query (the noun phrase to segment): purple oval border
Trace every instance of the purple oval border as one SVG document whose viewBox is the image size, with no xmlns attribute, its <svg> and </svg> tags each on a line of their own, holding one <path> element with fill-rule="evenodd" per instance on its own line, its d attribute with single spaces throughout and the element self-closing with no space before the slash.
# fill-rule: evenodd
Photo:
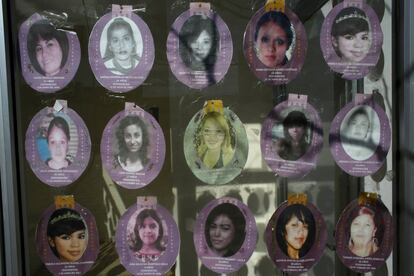
<svg viewBox="0 0 414 276">
<path fill-rule="evenodd" d="M 135 204 L 126 211 L 119 220 L 116 232 L 116 249 L 120 259 L 121 264 L 127 269 L 127 271 L 135 275 L 163 275 L 170 270 L 176 261 L 179 252 L 180 244 L 180 235 L 178 227 L 170 213 L 161 205 L 157 204 L 155 209 L 161 220 L 167 226 L 168 234 L 166 235 L 164 230 L 164 237 L 168 240 L 165 251 L 156 261 L 149 262 L 145 262 L 136 258 L 133 251 L 128 247 L 128 223 L 134 214 L 136 214 L 138 210 L 138 206 Z"/>
<path fill-rule="evenodd" d="M 127 75 L 117 75 L 109 71 L 104 64 L 104 62 L 100 52 L 100 42 L 102 33 L 106 25 L 113 17 L 111 12 L 101 17 L 94 26 L 90 35 L 88 49 L 89 59 L 89 63 L 96 79 L 102 86 L 113 92 L 120 93 L 128 92 L 138 87 L 145 81 L 149 74 L 154 63 L 155 56 L 154 41 L 150 30 L 146 23 L 137 15 L 133 13 L 129 19 L 134 22 L 141 33 L 143 44 L 143 49 L 141 59 L 135 68 Z"/>
<path fill-rule="evenodd" d="M 194 228 L 193 239 L 197 254 L 204 266 L 218 273 L 229 273 L 237 271 L 249 260 L 255 249 L 258 235 L 255 218 L 247 206 L 239 200 L 228 197 L 223 197 L 209 202 L 199 213 Z M 206 220 L 209 214 L 214 208 L 223 203 L 230 203 L 236 206 L 243 214 L 246 221 L 246 237 L 240 249 L 233 255 L 229 257 L 220 257 L 213 253 L 207 244 L 204 232 Z"/>
<path fill-rule="evenodd" d="M 321 120 L 317 111 L 311 104 L 307 103 L 306 108 L 302 107 L 290 105 L 288 101 L 284 101 L 273 108 L 263 123 L 261 133 L 261 151 L 265 161 L 272 171 L 281 176 L 291 178 L 300 177 L 304 176 L 316 167 L 320 152 L 323 146 L 323 130 Z M 304 155 L 298 159 L 293 161 L 281 159 L 275 151 L 272 140 L 272 128 L 276 123 L 281 124 L 284 118 L 281 114 L 284 110 L 289 110 L 287 109 L 302 111 L 311 123 L 313 128 L 311 143 L 308 149 Z"/>
<path fill-rule="evenodd" d="M 368 16 L 370 27 L 371 25 L 372 40 L 371 48 L 365 58 L 359 64 L 350 64 L 342 63 L 340 58 L 336 53 L 332 45 L 331 35 L 331 31 L 334 19 L 341 10 L 350 6 L 344 2 L 337 4 L 328 14 L 323 23 L 320 36 L 320 45 L 325 60 L 332 70 L 338 73 L 342 74 L 342 78 L 349 80 L 356 80 L 365 77 L 369 72 L 371 68 L 377 64 L 380 56 L 383 42 L 383 35 L 378 17 L 373 9 L 368 5 L 362 1 L 362 5 L 356 8 L 361 9 Z"/>
<path fill-rule="evenodd" d="M 171 27 L 167 40 L 167 58 L 172 72 L 179 81 L 191 88 L 198 89 L 203 89 L 211 85 L 219 83 L 225 76 L 230 66 L 233 54 L 233 46 L 231 34 L 229 28 L 219 15 L 215 11 L 211 11 L 205 15 L 215 22 L 219 35 L 220 40 L 218 46 L 216 64 L 215 62 L 213 73 L 207 73 L 203 71 L 194 71 L 187 67 L 182 60 L 179 54 L 179 39 L 178 35 L 183 25 L 191 16 L 190 10 L 188 10 L 179 15 Z M 214 78 L 214 82 L 211 82 L 210 78 Z"/>
<path fill-rule="evenodd" d="M 50 247 L 47 236 L 47 227 L 49 219 L 52 214 L 56 209 L 54 205 L 47 208 L 43 213 L 40 221 L 37 226 L 36 233 L 36 249 L 39 256 L 47 269 L 55 275 L 83 275 L 91 268 L 97 258 L 99 250 L 99 242 L 98 231 L 94 216 L 90 211 L 76 202 L 74 210 L 78 212 L 82 217 L 86 224 L 88 232 L 88 242 L 87 247 L 79 262 L 62 262 L 55 256 Z M 66 269 L 69 273 L 64 273 Z"/>
<path fill-rule="evenodd" d="M 80 63 L 81 55 L 80 43 L 76 33 L 65 31 L 69 44 L 68 55 L 66 63 L 57 75 L 49 77 L 44 76 L 35 70 L 31 64 L 28 53 L 27 44 L 27 38 L 30 27 L 35 23 L 41 20 L 47 19 L 39 14 L 35 13 L 22 24 L 19 30 L 19 40 L 20 58 L 22 74 L 27 84 L 35 90 L 39 92 L 48 93 L 52 93 L 60 90 L 67 86 L 73 79 L 78 69 Z"/>
<path fill-rule="evenodd" d="M 264 65 L 258 58 L 255 52 L 254 47 L 255 42 L 254 39 L 256 26 L 258 21 L 266 12 L 264 7 L 263 7 L 257 11 L 250 20 L 246 28 L 243 43 L 243 49 L 245 57 L 250 69 L 257 78 L 271 85 L 277 85 L 286 84 L 297 77 L 303 66 L 305 60 L 307 49 L 307 38 L 305 29 L 299 18 L 293 12 L 288 9 L 285 10 L 285 14 L 289 19 L 295 31 L 296 43 L 291 59 L 283 66 L 278 68 L 270 68 Z"/>
<path fill-rule="evenodd" d="M 211 169 L 206 168 L 203 163 L 197 155 L 194 145 L 194 137 L 196 134 L 197 129 L 202 118 L 203 110 L 201 110 L 195 114 L 187 126 L 184 136 L 184 153 L 187 164 L 195 176 L 202 181 L 208 184 L 225 184 L 233 180 L 242 172 L 248 157 L 248 141 L 246 132 L 243 124 L 235 113 L 228 108 L 224 108 L 224 115 L 234 131 L 235 142 L 235 146 L 233 158 L 223 168 Z"/>
<path fill-rule="evenodd" d="M 370 208 L 374 208 L 376 212 L 381 212 L 382 221 L 384 226 L 384 231 L 382 241 L 378 251 L 367 257 L 361 257 L 357 256 L 350 251 L 348 247 L 349 240 L 348 239 L 349 233 L 347 221 L 353 210 L 359 207 L 358 198 L 347 205 L 340 217 L 336 226 L 335 236 L 336 246 L 336 252 L 341 262 L 351 270 L 361 273 L 367 273 L 377 269 L 384 264 L 391 253 L 393 248 L 394 231 L 393 218 L 386 207 L 381 200 L 377 200 L 376 206 L 369 205 Z"/>
<path fill-rule="evenodd" d="M 285 210 L 289 206 L 287 200 L 279 206 L 270 219 L 266 227 L 265 234 L 265 238 L 268 254 L 277 267 L 284 272 L 293 273 L 302 273 L 307 271 L 319 261 L 324 252 L 327 240 L 327 233 L 326 224 L 319 210 L 311 203 L 307 203 L 304 207 L 308 208 L 314 217 L 316 229 L 315 234 L 315 241 L 314 243 L 308 252 L 303 258 L 297 259 L 292 259 L 285 255 L 280 248 L 276 239 L 276 235 L 274 232 L 278 226 L 277 223 L 279 217 Z"/>
<path fill-rule="evenodd" d="M 104 130 L 102 137 L 100 151 L 101 149 L 101 157 L 103 165 L 108 172 L 112 180 L 122 187 L 129 189 L 134 189 L 141 188 L 149 184 L 157 177 L 161 170 L 164 163 L 166 148 L 164 136 L 161 127 L 152 115 L 146 112 L 142 119 L 146 125 L 150 136 L 149 140 L 150 144 L 149 162 L 141 171 L 135 172 L 128 172 L 119 167 L 114 167 L 114 156 L 112 153 L 112 145 L 115 128 L 121 119 L 129 115 L 126 111 L 121 111 L 111 118 Z M 130 115 L 134 117 L 138 115 Z"/>
<path fill-rule="evenodd" d="M 68 185 L 76 181 L 82 174 L 87 167 L 90 159 L 91 149 L 91 141 L 88 129 L 81 117 L 73 110 L 69 108 L 66 109 L 66 115 L 71 119 L 73 124 L 76 126 L 78 139 L 78 144 L 77 153 L 74 160 L 67 168 L 55 170 L 50 168 L 40 159 L 37 148 L 36 141 L 36 136 L 38 129 L 42 122 L 43 118 L 52 113 L 50 107 L 46 107 L 38 112 L 32 119 L 26 132 L 25 144 L 26 158 L 34 174 L 45 184 L 55 187 L 60 187 Z M 59 116 L 59 112 L 54 114 L 57 114 L 55 115 Z"/>
<path fill-rule="evenodd" d="M 360 177 L 371 175 L 380 169 L 385 160 L 390 147 L 391 139 L 391 130 L 388 118 L 384 110 L 375 101 L 371 100 L 364 104 L 358 105 L 353 102 L 351 102 L 341 109 L 332 122 L 329 134 L 329 140 L 330 150 L 333 157 L 338 166 L 347 173 L 353 176 Z M 367 105 L 374 110 L 378 116 L 380 124 L 380 135 L 379 144 L 376 150 L 372 156 L 366 160 L 358 161 L 349 156 L 345 151 L 340 140 L 340 128 L 343 121 L 349 112 L 351 112 L 354 107 L 362 106 Z"/>
</svg>

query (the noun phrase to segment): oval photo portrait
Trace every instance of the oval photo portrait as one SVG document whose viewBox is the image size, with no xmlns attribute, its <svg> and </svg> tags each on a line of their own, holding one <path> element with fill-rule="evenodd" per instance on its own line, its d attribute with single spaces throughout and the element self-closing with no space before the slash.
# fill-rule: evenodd
<svg viewBox="0 0 414 276">
<path fill-rule="evenodd" d="M 187 126 L 184 137 L 184 152 L 187 163 L 194 175 L 202 181 L 209 184 L 226 184 L 232 180 L 240 174 L 247 160 L 248 148 L 247 135 L 244 127 L 241 121 L 229 108 L 224 108 L 220 111 L 210 111 L 206 112 L 204 109 L 195 114 Z"/>
<path fill-rule="evenodd" d="M 155 209 L 143 209 L 137 214 L 136 218 L 132 217 L 135 221 L 133 229 L 133 232 L 127 235 L 131 237 L 130 244 L 130 249 L 134 252 L 134 256 L 139 260 L 146 262 L 152 262 L 157 260 L 165 251 L 166 247 L 166 243 L 164 240 L 164 227 L 165 223 L 163 224 Z"/>
<path fill-rule="evenodd" d="M 234 255 L 241 247 L 245 239 L 246 233 L 246 221 L 244 216 L 240 210 L 236 205 L 229 203 L 224 203 L 215 207 L 208 215 L 205 225 L 205 238 L 208 246 L 217 256 L 224 257 L 229 257 Z"/>
<path fill-rule="evenodd" d="M 379 144 L 380 136 L 380 121 L 378 116 L 374 109 L 366 105 L 364 105 L 355 107 L 349 111 L 341 123 L 340 132 L 340 138 L 344 150 L 352 159 L 360 161 L 369 159 L 376 151 Z"/>
<path fill-rule="evenodd" d="M 291 259 L 299 259 L 305 256 L 313 245 L 315 240 L 315 233 L 316 231 L 315 220 L 310 210 L 306 206 L 299 204 L 294 204 L 287 207 L 280 215 L 277 221 L 276 238 L 279 246 L 283 253 Z"/>
<path fill-rule="evenodd" d="M 62 21 L 53 22 L 44 16 L 36 13 L 21 24 L 19 31 L 19 49 L 22 74 L 26 82 L 30 87 L 39 92 L 52 93 L 63 89 L 71 82 L 77 72 L 81 57 L 80 43 L 75 31 L 66 31 L 68 29 Z"/>
<path fill-rule="evenodd" d="M 360 273 L 367 273 L 376 270 L 384 265 L 393 250 L 394 232 L 393 219 L 389 211 L 379 197 L 375 198 L 376 195 L 368 195 L 368 197 L 360 195 L 359 198 L 352 201 L 345 207 L 339 219 L 335 230 L 336 252 L 339 258 L 345 266 L 354 271 Z M 369 197 L 372 200 L 360 200 Z"/>
<path fill-rule="evenodd" d="M 179 53 L 182 60 L 188 68 L 194 71 L 209 71 L 213 70 L 217 59 L 217 52 L 220 41 L 219 33 L 215 22 L 208 17 L 200 15 L 193 15 L 184 23 L 179 33 Z"/>
<path fill-rule="evenodd" d="M 254 37 L 255 45 L 254 49 L 258 59 L 259 59 L 264 66 L 271 68 L 277 68 L 286 65 L 291 58 L 291 56 L 294 50 L 294 40 L 295 36 L 294 29 L 289 19 L 286 14 L 278 11 L 271 11 L 264 14 L 257 23 Z"/>
<path fill-rule="evenodd" d="M 138 65 L 142 57 L 143 45 L 142 36 L 136 24 L 130 19 L 126 17 L 115 17 L 108 22 L 104 28 L 101 36 L 100 45 L 100 52 L 105 66 L 107 70 L 116 75 L 129 75 L 134 68 Z"/>
</svg>

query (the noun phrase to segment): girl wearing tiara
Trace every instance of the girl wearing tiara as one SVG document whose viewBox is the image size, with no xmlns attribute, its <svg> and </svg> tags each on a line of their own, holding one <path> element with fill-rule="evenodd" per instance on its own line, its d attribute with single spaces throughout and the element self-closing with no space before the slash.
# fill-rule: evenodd
<svg viewBox="0 0 414 276">
<path fill-rule="evenodd" d="M 353 7 L 349 7 L 340 11 L 334 20 L 331 32 L 332 44 L 337 55 L 341 58 L 341 62 L 346 63 L 359 63 L 366 57 L 370 49 L 372 41 L 371 40 L 371 35 L 369 23 L 366 14 L 360 9 Z"/>
</svg>

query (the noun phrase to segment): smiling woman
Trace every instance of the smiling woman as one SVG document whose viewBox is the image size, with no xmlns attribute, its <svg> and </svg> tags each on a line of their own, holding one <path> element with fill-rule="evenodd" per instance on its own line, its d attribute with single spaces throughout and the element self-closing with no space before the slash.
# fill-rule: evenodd
<svg viewBox="0 0 414 276">
<path fill-rule="evenodd" d="M 79 213 L 71 209 L 66 208 L 62 208 L 56 210 L 50 217 L 47 228 L 47 234 L 50 247 L 55 256 L 63 262 L 75 262 L 81 259 L 87 247 L 88 239 L 85 223 Z"/>
<path fill-rule="evenodd" d="M 147 127 L 140 117 L 136 116 L 127 116 L 121 120 L 116 131 L 116 137 L 118 144 L 118 153 L 114 156 L 115 167 L 120 166 L 124 170 L 130 172 L 137 172 L 142 170 L 149 161 L 148 156 L 149 139 Z"/>
<path fill-rule="evenodd" d="M 58 74 L 66 63 L 68 57 L 69 45 L 67 36 L 65 32 L 56 30 L 47 20 L 40 20 L 32 25 L 28 32 L 27 43 L 28 53 L 31 64 L 37 72 L 47 77 L 54 76 Z"/>
</svg>

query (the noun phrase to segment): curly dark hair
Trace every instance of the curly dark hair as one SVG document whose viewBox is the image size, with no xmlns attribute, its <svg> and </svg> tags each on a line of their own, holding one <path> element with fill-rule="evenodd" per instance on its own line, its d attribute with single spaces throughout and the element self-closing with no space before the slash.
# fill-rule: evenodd
<svg viewBox="0 0 414 276">
<path fill-rule="evenodd" d="M 147 164 L 149 160 L 148 156 L 149 140 L 147 127 L 146 125 L 139 116 L 125 116 L 120 122 L 118 127 L 116 131 L 116 136 L 118 144 L 118 151 L 119 149 L 118 155 L 122 163 L 125 163 L 129 151 L 126 145 L 124 137 L 124 132 L 125 128 L 131 125 L 136 125 L 141 129 L 142 133 L 142 145 L 140 149 L 137 153 L 141 160 L 143 167 Z"/>
</svg>

